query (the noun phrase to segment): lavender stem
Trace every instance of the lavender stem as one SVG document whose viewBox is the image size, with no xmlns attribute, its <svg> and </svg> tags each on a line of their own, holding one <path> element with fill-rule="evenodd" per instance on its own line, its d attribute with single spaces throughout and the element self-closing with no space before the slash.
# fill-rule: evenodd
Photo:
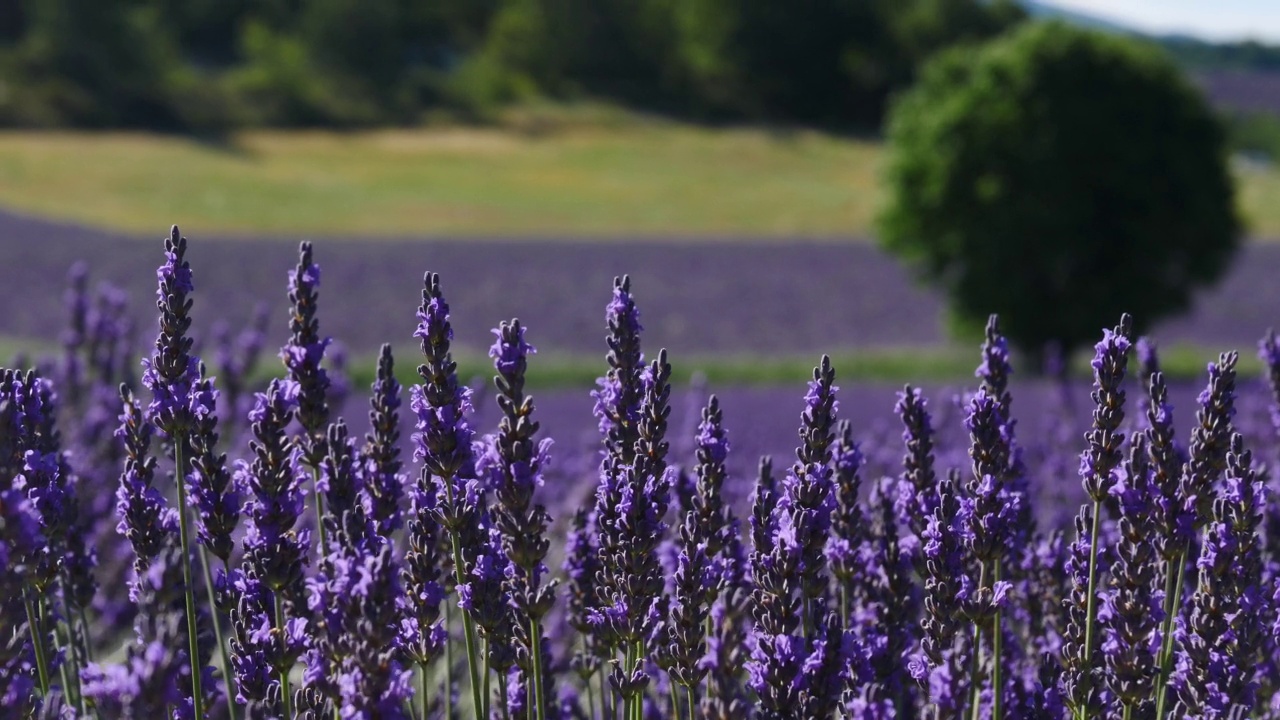
<svg viewBox="0 0 1280 720">
<path fill-rule="evenodd" d="M 1184 544 L 1184 548 L 1178 555 L 1178 567 L 1176 573 L 1171 573 L 1176 579 L 1174 583 L 1174 591 L 1166 600 L 1167 613 L 1159 661 L 1159 672 L 1157 680 L 1157 699 L 1156 720 L 1162 720 L 1167 697 L 1168 683 L 1171 662 L 1173 654 L 1173 637 L 1174 619 L 1177 613 L 1177 601 L 1181 597 L 1185 574 L 1187 548 Z"/>
<path fill-rule="evenodd" d="M 429 712 L 429 686 L 427 674 L 427 668 L 425 664 L 419 665 L 419 678 L 420 692 L 421 696 L 419 702 L 420 713 L 418 716 L 422 720 L 426 720 Z"/>
<path fill-rule="evenodd" d="M 48 697 L 49 689 L 48 669 L 45 658 L 44 643 L 44 637 L 40 630 L 40 626 L 36 612 L 29 594 L 24 591 L 24 602 L 28 619 L 29 628 L 35 653 L 39 680 L 42 697 Z"/>
<path fill-rule="evenodd" d="M 541 641 L 541 631 L 537 619 L 531 619 L 532 670 L 533 680 L 534 706 L 536 710 L 536 720 L 545 720 L 545 702 L 543 684 L 543 677 Z"/>
<path fill-rule="evenodd" d="M 993 720 L 1001 720 L 1003 716 L 1002 679 L 1002 645 L 1001 612 L 997 606 L 993 619 L 993 635 L 992 639 L 993 651 L 993 674 L 992 678 L 993 692 L 993 709 L 992 714 Z M 1001 567 L 1000 560 L 996 559 L 993 577 L 996 586 L 1001 582 Z"/>
<path fill-rule="evenodd" d="M 446 720 L 452 720 L 453 678 L 452 621 L 451 605 L 446 598 L 444 603 L 445 651 L 445 679 L 444 698 L 445 716 Z M 424 716 L 426 711 L 424 707 Z"/>
<path fill-rule="evenodd" d="M 212 577 L 207 549 L 202 545 L 199 549 L 208 600 L 211 612 L 215 638 L 219 651 L 224 681 L 226 687 L 228 712 L 232 720 L 236 720 L 235 704 L 231 699 L 235 694 L 233 690 L 233 677 L 229 660 L 227 647 L 224 643 L 221 627 L 217 613 L 217 605 L 215 601 Z"/>
<path fill-rule="evenodd" d="M 1096 616 L 1096 596 L 1098 539 L 1100 528 L 1101 502 L 1094 499 L 1090 544 L 1089 577 L 1087 589 L 1084 658 L 1092 658 L 1094 625 Z M 1088 684 L 1091 676 L 1087 671 L 1083 676 L 1083 682 Z M 1087 710 L 1082 707 L 1081 716 L 1087 720 Z"/>
<path fill-rule="evenodd" d="M 182 451 L 185 438 L 175 436 L 174 441 L 175 467 L 175 480 L 178 487 L 179 505 L 178 509 L 183 572 L 189 646 L 189 659 L 192 680 L 193 704 L 197 720 L 204 717 L 201 673 L 198 664 L 198 639 L 196 611 L 190 555 L 189 534 L 187 516 L 188 504 Z"/>
<path fill-rule="evenodd" d="M 476 636 L 474 623 L 469 612 L 463 608 L 464 639 L 467 653 L 469 676 L 472 691 L 473 711 L 477 720 L 487 720 L 487 715 L 480 715 L 485 706 L 481 694 L 482 690 L 476 656 Z M 450 534 L 453 554 L 456 581 L 460 586 L 466 582 L 462 550 L 457 532 L 453 530 Z M 455 502 L 452 481 L 444 483 L 447 491 L 448 501 L 452 507 Z"/>
<path fill-rule="evenodd" d="M 974 642 L 971 663 L 970 681 L 971 685 L 971 716 L 973 720 L 979 720 L 981 707 L 981 657 L 983 632 L 981 623 L 975 620 L 974 625 Z M 980 564 L 979 571 L 978 588 L 985 587 L 987 565 L 984 560 Z"/>
<path fill-rule="evenodd" d="M 280 672 L 281 694 L 286 718 L 293 718 L 292 699 L 288 668 L 282 668 Z M 279 592 L 273 591 L 274 604 L 277 626 L 282 634 L 285 632 L 285 626 L 283 606 Z"/>
</svg>

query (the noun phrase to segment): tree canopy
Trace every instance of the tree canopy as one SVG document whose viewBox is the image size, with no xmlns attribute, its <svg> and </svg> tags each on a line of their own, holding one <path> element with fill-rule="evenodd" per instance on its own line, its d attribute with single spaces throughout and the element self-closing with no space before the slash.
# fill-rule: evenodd
<svg viewBox="0 0 1280 720">
<path fill-rule="evenodd" d="M 194 130 L 243 125 L 361 125 L 412 123 L 439 109 L 471 116 L 529 97 L 602 98 L 664 113 L 707 120 L 740 119 L 826 124 L 869 130 L 878 128 L 889 94 L 911 82 L 920 61 L 941 47 L 995 36 L 1024 17 L 1011 0 L 432 0 L 259 0 L 0 0 L 0 125 L 145 127 Z"/>
<path fill-rule="evenodd" d="M 950 49 L 928 63 L 916 85 L 895 104 L 888 122 L 890 199 L 880 218 L 880 241 L 947 294 L 955 320 L 975 327 L 997 312 L 1010 339 L 1033 354 L 1053 342 L 1069 350 L 1093 338 L 1125 310 L 1133 314 L 1139 329 L 1188 306 L 1195 288 L 1211 283 L 1224 272 L 1238 244 L 1240 229 L 1222 129 L 1203 99 L 1159 50 L 1133 41 L 1053 23 L 1027 25 L 984 46 Z"/>
</svg>

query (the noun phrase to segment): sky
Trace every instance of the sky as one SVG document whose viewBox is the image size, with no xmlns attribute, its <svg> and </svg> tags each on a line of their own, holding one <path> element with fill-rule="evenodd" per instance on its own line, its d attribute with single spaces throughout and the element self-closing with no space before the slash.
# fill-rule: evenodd
<svg viewBox="0 0 1280 720">
<path fill-rule="evenodd" d="M 1089 14 L 1154 34 L 1184 34 L 1209 40 L 1235 40 L 1252 39 L 1276 43 L 1280 41 L 1280 0 L 1045 0 L 1045 4 Z"/>
</svg>

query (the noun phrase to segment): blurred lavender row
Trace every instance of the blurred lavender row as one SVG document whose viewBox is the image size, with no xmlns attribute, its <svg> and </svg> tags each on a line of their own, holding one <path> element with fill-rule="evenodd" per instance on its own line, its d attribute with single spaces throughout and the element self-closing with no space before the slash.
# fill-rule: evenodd
<svg viewBox="0 0 1280 720">
<path fill-rule="evenodd" d="M 599 350 L 599 296 L 608 291 L 606 278 L 625 273 L 647 291 L 646 317 L 652 344 L 669 348 L 675 357 L 721 353 L 764 356 L 788 356 L 866 348 L 931 346 L 945 342 L 941 297 L 913 283 L 904 269 L 870 243 L 856 240 L 737 240 L 681 242 L 679 238 L 587 241 L 540 239 L 325 239 L 316 244 L 329 266 L 326 328 L 355 354 L 371 356 L 380 343 L 407 344 L 410 334 L 399 309 L 418 292 L 422 267 L 433 267 L 449 280 L 460 348 L 479 352 L 491 341 L 484 328 L 517 314 L 534 329 L 543 352 L 590 353 Z M 81 259 L 94 268 L 94 276 L 124 288 L 137 326 L 149 327 L 152 289 L 136 269 L 151 261 L 152 244 L 145 239 L 0 213 L 0 241 L 10 265 L 2 288 L 11 311 L 0 320 L 0 334 L 54 340 L 62 316 L 50 278 L 62 277 L 71 264 Z M 1280 286 L 1271 281 L 1280 265 L 1280 245 L 1247 245 L 1223 285 L 1199 300 L 1191 314 L 1156 327 L 1154 334 L 1168 344 L 1250 347 L 1280 309 Z M 279 269 L 291 264 L 297 244 L 283 239 L 207 238 L 193 227 L 202 240 L 191 250 L 191 260 L 201 268 L 203 293 L 221 318 L 234 325 L 248 323 L 259 300 L 272 299 L 271 331 L 283 330 L 283 299 L 278 294 Z M 211 318 L 195 318 L 195 334 L 206 334 Z"/>
</svg>

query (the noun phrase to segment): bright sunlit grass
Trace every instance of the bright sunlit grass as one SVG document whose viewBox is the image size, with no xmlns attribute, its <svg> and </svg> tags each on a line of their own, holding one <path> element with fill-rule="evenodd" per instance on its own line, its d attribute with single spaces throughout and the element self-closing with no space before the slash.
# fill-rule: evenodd
<svg viewBox="0 0 1280 720">
<path fill-rule="evenodd" d="M 183 137 L 130 133 L 0 132 L 0 206 L 34 215 L 133 232 L 152 232 L 158 218 L 175 219 L 203 235 L 491 236 L 698 237 L 869 237 L 879 200 L 882 148 L 876 142 L 808 131 L 774 131 L 757 128 L 718 129 L 638 117 L 625 112 L 572 111 L 544 121 L 518 120 L 503 128 L 438 127 L 361 132 L 263 131 L 243 133 L 216 144 Z M 1240 204 L 1252 235 L 1280 239 L 1280 172 L 1275 167 L 1237 164 Z"/>
<path fill-rule="evenodd" d="M 390 236 L 423 235 L 552 235 L 847 236 L 867 232 L 876 205 L 878 148 L 874 144 L 807 132 L 776 134 L 756 129 L 715 130 L 667 123 L 631 123 L 618 128 L 565 128 L 543 135 L 510 130 L 456 128 L 382 131 L 347 134 L 312 132 L 256 132 L 237 135 L 221 146 L 179 137 L 136 134 L 0 133 L 0 205 L 30 214 L 129 231 L 150 232 L 159 218 L 174 218 L 205 236 L 275 234 Z"/>
</svg>

